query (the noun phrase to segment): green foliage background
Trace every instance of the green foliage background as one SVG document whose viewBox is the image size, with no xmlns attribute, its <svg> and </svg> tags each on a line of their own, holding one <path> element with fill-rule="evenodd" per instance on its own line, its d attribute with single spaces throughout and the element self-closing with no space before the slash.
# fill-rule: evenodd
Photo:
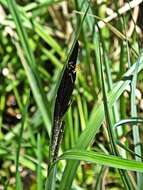
<svg viewBox="0 0 143 190">
<path fill-rule="evenodd" d="M 143 79 L 142 70 L 143 66 L 142 43 L 142 2 L 139 6 L 131 1 L 109 1 L 103 0 L 99 1 L 73 0 L 66 1 L 60 0 L 39 0 L 33 1 L 0 0 L 0 189 L 17 190 L 25 189 L 38 190 L 48 189 L 45 185 L 47 178 L 47 170 L 50 138 L 52 123 L 52 116 L 57 87 L 59 83 L 63 67 L 68 57 L 73 44 L 78 39 L 80 46 L 80 51 L 78 56 L 77 75 L 75 87 L 72 98 L 72 103 L 65 116 L 65 129 L 64 136 L 60 151 L 59 158 L 57 162 L 57 174 L 51 180 L 56 181 L 54 189 L 60 190 L 105 189 L 138 189 L 142 190 L 143 184 L 142 143 L 143 137 L 142 133 L 143 89 Z M 113 10 L 118 14 L 109 22 L 105 19 L 113 14 Z M 125 13 L 120 15 L 121 11 L 122 6 Z M 128 10 L 124 9 L 128 4 Z"/>
</svg>

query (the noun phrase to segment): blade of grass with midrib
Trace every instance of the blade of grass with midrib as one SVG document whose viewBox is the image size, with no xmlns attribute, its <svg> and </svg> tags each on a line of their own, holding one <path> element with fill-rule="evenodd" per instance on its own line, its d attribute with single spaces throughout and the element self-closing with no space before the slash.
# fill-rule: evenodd
<svg viewBox="0 0 143 190">
<path fill-rule="evenodd" d="M 136 66 L 133 76 L 133 78 L 131 84 L 131 116 L 133 117 L 137 117 L 137 113 L 136 98 L 136 90 L 137 78 L 138 70 L 140 62 L 140 56 L 139 56 Z M 141 144 L 140 145 L 141 141 L 140 138 L 139 127 L 137 125 L 133 125 L 133 134 L 134 148 L 135 154 L 139 155 L 140 156 L 142 155 Z M 137 173 L 137 184 L 138 190 L 142 190 L 143 182 L 143 175 L 141 173 Z M 135 158 L 136 160 L 141 162 L 143 160 L 137 156 L 135 156 Z"/>
<path fill-rule="evenodd" d="M 23 64 L 24 68 L 28 78 L 31 88 L 33 92 L 34 97 L 38 106 L 40 110 L 47 130 L 50 135 L 51 122 L 50 119 L 50 112 L 49 108 L 50 108 L 47 98 L 42 87 L 38 72 L 37 73 L 36 63 L 32 52 L 28 42 L 28 37 L 26 32 L 24 28 L 23 27 L 20 16 L 20 13 L 17 8 L 17 5 L 14 0 L 13 1 L 7 0 L 8 6 L 9 4 L 9 9 L 13 17 L 19 37 L 21 44 L 25 53 L 25 57 L 24 56 L 22 51 L 20 47 L 20 45 L 17 49 L 18 52 L 19 50 L 19 55 Z M 18 47 L 18 42 L 17 45 Z M 26 57 L 26 60 L 25 58 Z"/>
<path fill-rule="evenodd" d="M 118 150 L 116 146 L 114 130 L 113 132 L 113 126 L 112 126 L 114 121 L 111 120 L 110 111 L 108 103 L 107 95 L 105 94 L 107 94 L 105 84 L 106 86 L 105 82 L 103 68 L 103 64 L 105 64 L 102 59 L 101 47 L 99 46 L 100 50 L 99 48 L 100 56 L 100 65 L 101 75 L 102 87 L 103 101 L 105 117 L 106 121 L 108 134 L 109 136 L 109 140 L 111 144 L 110 148 L 111 154 L 118 156 L 120 156 L 118 152 Z M 118 169 L 120 170 L 118 170 L 121 178 L 124 185 L 124 189 L 125 188 L 129 190 L 133 189 L 132 183 L 129 176 L 128 175 L 126 171 L 122 170 Z M 99 28 L 100 40 L 102 37 L 100 30 Z"/>
<path fill-rule="evenodd" d="M 75 147 L 78 149 L 86 149 L 93 140 L 100 127 L 102 123 L 104 118 L 103 105 L 101 101 L 94 106 L 92 111 L 86 128 L 82 133 L 79 138 Z M 74 178 L 76 173 L 77 168 L 79 164 L 79 161 L 67 161 L 67 163 L 61 180 L 59 188 L 61 190 L 70 189 Z M 107 94 L 109 105 L 109 107 L 110 109 L 113 105 L 121 95 L 130 83 L 131 82 L 130 79 L 122 80 L 117 83 L 113 86 L 113 89 Z M 133 73 L 137 63 L 136 63 L 124 74 L 124 78 L 129 78 Z M 143 70 L 143 65 L 142 60 L 143 62 L 143 56 L 142 54 L 140 62 L 141 62 L 142 64 L 139 65 L 138 73 L 142 68 Z"/>
<path fill-rule="evenodd" d="M 88 162 L 96 164 L 104 165 L 120 169 L 123 169 L 133 171 L 137 171 L 142 173 L 143 171 L 143 163 L 139 162 L 139 161 L 124 159 L 117 156 L 111 155 L 107 155 L 102 153 L 90 151 L 83 150 L 77 149 L 72 149 L 68 151 L 67 151 L 62 155 L 59 158 L 59 160 L 67 159 L 68 160 L 79 160 Z"/>
</svg>

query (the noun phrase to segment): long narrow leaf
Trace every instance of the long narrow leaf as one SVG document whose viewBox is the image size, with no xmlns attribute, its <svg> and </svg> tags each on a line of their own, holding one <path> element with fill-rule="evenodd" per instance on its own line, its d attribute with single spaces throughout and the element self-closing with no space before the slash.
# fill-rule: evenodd
<svg viewBox="0 0 143 190">
<path fill-rule="evenodd" d="M 22 46 L 25 53 L 26 59 L 25 58 L 21 49 L 20 46 L 18 48 L 18 42 L 17 45 L 17 50 L 21 59 L 22 63 L 28 78 L 34 96 L 38 106 L 40 110 L 43 117 L 43 119 L 45 123 L 45 125 L 48 131 L 49 134 L 50 132 L 50 122 L 51 124 L 50 117 L 50 112 L 48 108 L 48 102 L 43 90 L 40 80 L 39 75 L 37 71 L 36 64 L 34 57 L 28 42 L 28 37 L 26 32 L 22 24 L 21 18 L 20 17 L 20 13 L 18 9 L 17 10 L 17 5 L 15 2 L 15 0 L 7 0 L 8 6 L 9 4 L 9 9 L 12 15 L 15 22 L 16 27 L 19 38 Z"/>
<path fill-rule="evenodd" d="M 80 149 L 86 149 L 93 140 L 100 127 L 102 123 L 104 118 L 103 105 L 101 101 L 94 106 L 88 122 L 87 127 L 82 133 L 75 147 L 75 148 Z M 112 90 L 107 94 L 109 106 L 110 109 L 113 105 L 118 99 L 130 83 L 130 77 L 133 73 L 137 63 L 136 63 L 123 75 L 124 80 L 120 81 L 115 85 L 114 84 L 113 90 Z M 76 173 L 77 168 L 79 164 L 79 162 L 77 161 L 68 161 L 65 168 L 62 179 L 60 185 L 60 190 L 64 190 L 66 188 L 70 189 L 73 180 Z M 142 54 L 140 61 L 138 72 L 143 69 L 143 56 Z"/>
<path fill-rule="evenodd" d="M 76 149 L 71 149 L 63 154 L 63 155 L 58 158 L 61 160 L 65 159 L 68 160 L 77 160 L 84 161 L 96 164 L 104 165 L 120 169 L 130 170 L 132 171 L 143 172 L 143 163 L 142 163 L 138 161 L 131 160 L 125 159 L 115 156 L 111 155 L 107 155 L 91 151 L 88 151 Z"/>
</svg>

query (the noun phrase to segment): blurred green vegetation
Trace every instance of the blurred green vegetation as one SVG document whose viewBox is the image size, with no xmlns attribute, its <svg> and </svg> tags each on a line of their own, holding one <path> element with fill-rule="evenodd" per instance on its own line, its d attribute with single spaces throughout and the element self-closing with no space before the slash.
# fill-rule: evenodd
<svg viewBox="0 0 143 190">
<path fill-rule="evenodd" d="M 75 87 L 73 93 L 71 106 L 68 110 L 64 119 L 65 123 L 65 129 L 64 136 L 59 155 L 62 155 L 57 162 L 56 185 L 55 189 L 60 190 L 85 190 L 114 189 L 118 190 L 125 189 L 137 189 L 142 190 L 143 184 L 142 144 L 143 136 L 142 130 L 143 104 L 143 63 L 142 46 L 143 38 L 142 33 L 143 5 L 140 1 L 92 0 L 91 2 L 84 0 L 38 0 L 34 1 L 26 0 L 0 0 L 0 189 L 11 190 L 17 189 L 34 190 L 41 190 L 45 189 L 47 173 L 50 137 L 52 125 L 52 116 L 57 85 L 61 76 L 62 69 L 69 55 L 73 43 L 78 39 L 80 46 L 76 70 L 77 74 Z"/>
</svg>

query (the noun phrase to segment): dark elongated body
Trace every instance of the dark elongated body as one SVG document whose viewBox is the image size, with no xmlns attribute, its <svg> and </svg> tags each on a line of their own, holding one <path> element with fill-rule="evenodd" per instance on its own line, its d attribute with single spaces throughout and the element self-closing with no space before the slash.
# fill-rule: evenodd
<svg viewBox="0 0 143 190">
<path fill-rule="evenodd" d="M 77 41 L 76 43 L 71 54 L 67 65 L 65 69 L 59 86 L 55 103 L 54 114 L 53 125 L 51 137 L 50 156 L 50 164 L 51 164 L 56 160 L 61 142 L 62 140 L 64 130 L 63 117 L 69 107 L 72 94 L 76 77 L 76 72 L 75 67 L 76 69 L 76 64 L 78 52 L 78 48 L 79 46 Z"/>
<path fill-rule="evenodd" d="M 67 65 L 64 71 L 63 76 L 61 80 L 61 82 L 58 89 L 57 96 L 55 104 L 54 115 L 54 117 L 63 117 L 63 116 L 67 110 L 69 106 L 69 102 L 71 98 L 72 93 L 74 88 L 74 84 L 76 76 L 76 70 L 75 72 L 77 58 L 78 52 L 78 42 L 76 42 L 75 46 L 72 53 L 70 57 Z"/>
</svg>

